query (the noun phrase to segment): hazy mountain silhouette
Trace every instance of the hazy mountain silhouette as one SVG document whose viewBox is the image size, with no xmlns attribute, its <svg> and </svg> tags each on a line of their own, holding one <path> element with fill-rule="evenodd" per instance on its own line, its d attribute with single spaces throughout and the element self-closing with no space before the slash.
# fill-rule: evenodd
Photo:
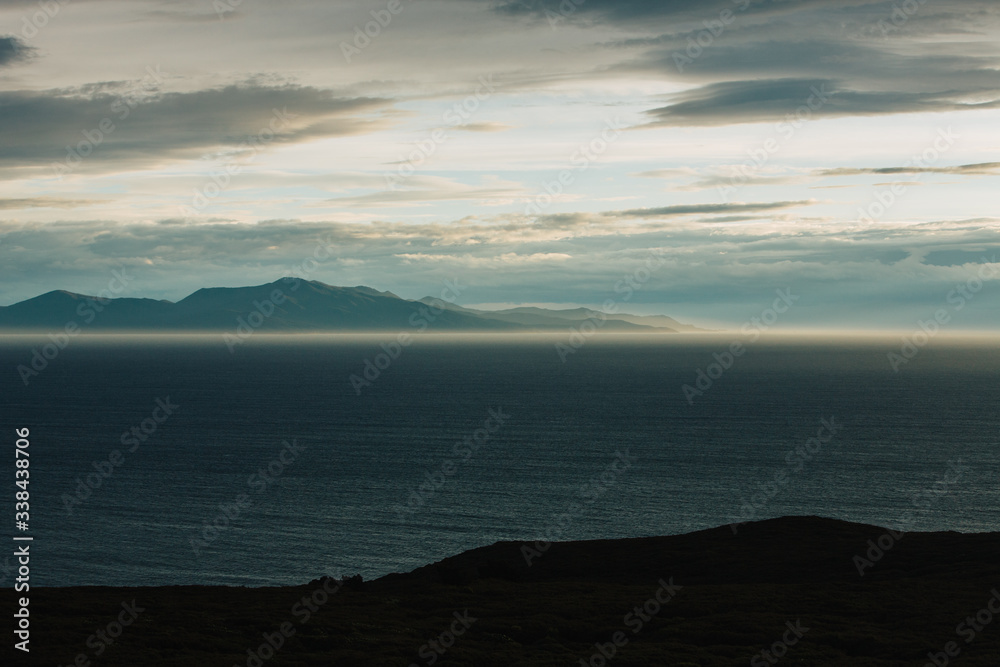
<svg viewBox="0 0 1000 667">
<path fill-rule="evenodd" d="M 496 311 L 487 311 L 465 308 L 448 303 L 447 308 L 459 312 L 484 317 L 514 324 L 545 329 L 561 329 L 586 320 L 601 322 L 600 329 L 622 331 L 652 329 L 666 330 L 676 332 L 694 332 L 706 330 L 678 322 L 672 318 L 664 316 L 640 316 L 623 313 L 608 314 L 585 308 L 563 309 L 554 310 L 535 307 L 521 307 Z M 432 303 L 434 299 L 424 298 L 423 303 Z"/>
<path fill-rule="evenodd" d="M 319 331 L 435 330 L 440 331 L 521 331 L 564 330 L 589 320 L 600 330 L 666 332 L 699 330 L 664 316 L 648 317 L 619 314 L 608 316 L 588 309 L 550 310 L 538 308 L 518 308 L 496 312 L 468 309 L 437 299 L 409 300 L 364 286 L 350 287 L 331 286 L 317 281 L 284 278 L 269 284 L 235 288 L 202 288 L 178 302 L 126 297 L 109 299 L 63 291 L 54 291 L 0 309 L 0 329 L 11 331 L 64 329 L 72 326 L 87 331 L 231 331 L 240 326 L 276 332 Z"/>
</svg>

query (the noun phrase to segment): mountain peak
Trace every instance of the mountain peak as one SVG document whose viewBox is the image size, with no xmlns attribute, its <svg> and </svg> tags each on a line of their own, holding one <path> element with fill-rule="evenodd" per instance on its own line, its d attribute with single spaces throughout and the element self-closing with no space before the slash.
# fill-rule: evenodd
<svg viewBox="0 0 1000 667">
<path fill-rule="evenodd" d="M 284 332 L 307 331 L 482 331 L 487 330 L 516 331 L 563 330 L 596 316 L 594 311 L 581 308 L 555 311 L 538 308 L 521 308 L 495 312 L 470 309 L 451 304 L 439 311 L 440 299 L 408 300 L 389 292 L 362 285 L 351 287 L 332 286 L 318 281 L 287 276 L 270 283 L 252 286 L 200 288 L 176 303 L 143 298 L 120 297 L 101 301 L 101 307 L 88 308 L 86 318 L 79 312 L 88 301 L 99 299 L 62 290 L 55 290 L 0 310 L 0 329 L 17 330 L 59 328 L 77 319 L 83 330 L 186 331 L 236 331 L 239 327 Z M 602 331 L 642 331 L 670 333 L 678 329 L 644 317 L 616 315 L 603 320 Z"/>
</svg>

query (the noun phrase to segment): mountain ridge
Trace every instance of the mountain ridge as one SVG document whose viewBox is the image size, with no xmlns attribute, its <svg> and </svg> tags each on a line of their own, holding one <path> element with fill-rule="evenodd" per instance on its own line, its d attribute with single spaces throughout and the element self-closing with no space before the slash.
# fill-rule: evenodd
<svg viewBox="0 0 1000 667">
<path fill-rule="evenodd" d="M 493 311 L 465 308 L 446 300 L 427 297 L 417 300 L 405 299 L 391 292 L 360 285 L 351 287 L 329 285 L 315 280 L 284 277 L 266 284 L 236 287 L 202 287 L 176 302 L 142 297 L 103 297 L 56 290 L 0 308 L 0 331 L 9 332 L 57 329 L 99 331 L 231 331 L 239 327 L 279 332 L 394 331 L 409 329 L 443 331 L 541 331 L 562 330 L 589 322 L 596 330 L 626 332 L 675 333 L 701 330 L 664 316 L 649 317 L 625 314 L 608 314 L 585 308 L 553 310 L 532 307 Z"/>
</svg>

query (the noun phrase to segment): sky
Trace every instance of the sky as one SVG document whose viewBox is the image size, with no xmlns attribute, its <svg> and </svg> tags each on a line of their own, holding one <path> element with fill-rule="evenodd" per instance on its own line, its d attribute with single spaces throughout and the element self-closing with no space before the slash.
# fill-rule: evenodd
<svg viewBox="0 0 1000 667">
<path fill-rule="evenodd" d="M 447 280 L 462 287 L 457 303 L 475 307 L 526 305 L 598 307 L 610 297 L 626 312 L 666 315 L 705 326 L 737 325 L 767 308 L 781 289 L 798 297 L 777 327 L 914 329 L 943 309 L 956 330 L 1000 327 L 1000 4 L 986 1 L 676 0 L 392 0 L 322 2 L 306 0 L 0 0 L 0 306 L 58 289 L 96 295 L 113 283 L 119 294 L 178 300 L 200 287 L 256 285 L 295 275 L 335 285 L 366 285 L 411 299 L 440 293 Z"/>
</svg>

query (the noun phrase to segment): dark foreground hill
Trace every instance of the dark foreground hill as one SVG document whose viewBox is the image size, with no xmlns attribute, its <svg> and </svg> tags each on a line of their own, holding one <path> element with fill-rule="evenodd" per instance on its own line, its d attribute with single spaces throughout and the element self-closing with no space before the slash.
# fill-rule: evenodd
<svg viewBox="0 0 1000 667">
<path fill-rule="evenodd" d="M 31 654 L 3 664 L 188 666 L 339 665 L 458 665 L 731 666 L 784 665 L 923 666 L 994 667 L 1000 664 L 1000 534 L 892 533 L 881 528 L 812 517 L 789 517 L 743 525 L 735 535 L 728 527 L 669 537 L 545 544 L 501 543 L 467 552 L 411 572 L 366 582 L 319 579 L 305 586 L 261 589 L 210 587 L 32 589 L 31 593 Z"/>
</svg>

